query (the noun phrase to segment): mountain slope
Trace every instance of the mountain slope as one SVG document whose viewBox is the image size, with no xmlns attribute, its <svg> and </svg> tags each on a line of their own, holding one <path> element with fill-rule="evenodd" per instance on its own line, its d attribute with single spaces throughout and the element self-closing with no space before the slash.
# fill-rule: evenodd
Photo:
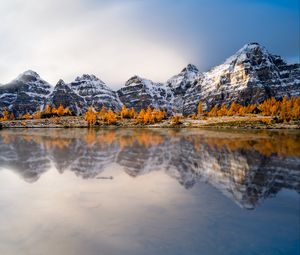
<svg viewBox="0 0 300 255">
<path fill-rule="evenodd" d="M 116 92 L 110 89 L 104 82 L 93 75 L 84 74 L 80 77 L 77 77 L 74 81 L 70 83 L 70 86 L 74 92 L 76 92 L 79 96 L 83 98 L 87 106 L 92 106 L 98 111 L 100 111 L 101 107 L 104 106 L 108 109 L 110 108 L 115 111 L 121 110 L 121 106 L 122 104 L 119 99 Z"/>
<path fill-rule="evenodd" d="M 34 71 L 28 70 L 21 74 L 14 80 L 6 85 L 0 86 L 0 109 L 2 112 L 5 108 L 11 112 L 14 112 L 15 115 L 25 114 L 27 112 L 32 113 L 41 107 L 45 102 L 53 89 L 49 83 L 44 80 Z"/>
<path fill-rule="evenodd" d="M 146 109 L 149 105 L 155 108 L 161 107 L 160 108 L 168 112 L 172 112 L 172 107 L 171 100 L 173 95 L 171 89 L 164 84 L 159 83 L 155 83 L 149 80 L 142 78 L 138 76 L 134 76 L 126 82 L 125 87 L 124 87 L 117 91 L 119 97 L 122 103 L 128 108 L 132 107 L 139 112 L 142 108 Z"/>
<path fill-rule="evenodd" d="M 133 107 L 138 111 L 149 106 L 163 109 L 170 115 L 175 112 L 186 115 L 196 112 L 198 103 L 202 101 L 205 110 L 209 110 L 215 105 L 225 104 L 229 106 L 233 101 L 243 105 L 259 103 L 272 96 L 279 99 L 285 96 L 300 96 L 300 64 L 288 64 L 279 56 L 271 54 L 263 47 L 257 43 L 248 43 L 222 64 L 213 68 L 209 72 L 202 73 L 192 64 L 187 65 L 180 73 L 172 77 L 164 83 L 158 83 L 136 76 L 129 79 L 122 88 L 116 91 L 112 90 L 102 81 L 95 76 L 85 74 L 66 85 L 61 79 L 54 88 L 40 77 L 36 72 L 30 70 L 23 73 L 14 80 L 8 84 L 0 86 L 0 112 L 6 109 L 18 116 L 27 112 L 32 113 L 43 108 L 47 104 L 57 107 L 61 104 L 69 108 L 77 115 L 84 113 L 90 105 L 98 111 L 104 106 L 118 112 L 124 104 L 129 108 Z"/>
<path fill-rule="evenodd" d="M 109 107 L 116 111 L 120 110 L 122 105 L 116 93 L 105 85 L 105 83 L 93 75 L 87 75 L 85 74 L 80 77 L 77 77 L 74 81 L 69 84 L 65 84 L 61 79 L 55 87 L 53 93 L 49 97 L 47 102 L 49 105 L 53 105 L 57 107 L 61 104 L 68 108 L 77 115 L 83 114 L 87 110 L 90 105 L 96 109 L 94 110 L 100 111 L 101 107 L 104 106 L 108 109 Z"/>
<path fill-rule="evenodd" d="M 219 105 L 224 104 L 229 105 L 234 101 L 244 105 L 261 102 L 267 98 L 273 96 L 279 99 L 286 95 L 289 96 L 300 96 L 300 64 L 288 65 L 278 56 L 272 55 L 263 47 L 256 43 L 249 43 L 243 47 L 235 54 L 226 60 L 223 64 L 216 67 L 199 77 L 194 82 L 195 86 L 193 86 L 186 91 L 183 113 L 188 114 L 196 111 L 197 104 L 201 100 L 204 104 L 205 108 L 209 110 L 216 104 Z"/>
</svg>

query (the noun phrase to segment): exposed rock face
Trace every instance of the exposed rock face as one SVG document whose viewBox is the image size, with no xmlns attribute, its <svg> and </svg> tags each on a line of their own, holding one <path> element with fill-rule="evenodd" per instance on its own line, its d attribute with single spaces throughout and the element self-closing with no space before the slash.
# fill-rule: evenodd
<svg viewBox="0 0 300 255">
<path fill-rule="evenodd" d="M 165 110 L 169 112 L 172 110 L 172 106 L 171 101 L 173 95 L 171 89 L 165 85 L 160 83 L 155 83 L 149 80 L 136 76 L 134 76 L 127 81 L 124 87 L 117 91 L 120 99 L 124 105 L 128 108 L 132 107 L 139 112 L 142 108 L 146 109 L 149 105 L 155 108 L 161 107 L 160 108 Z"/>
<path fill-rule="evenodd" d="M 116 92 L 110 89 L 104 82 L 93 75 L 84 74 L 80 77 L 77 77 L 74 81 L 70 83 L 70 86 L 79 96 L 83 98 L 87 107 L 92 106 L 98 111 L 100 111 L 101 107 L 104 106 L 108 109 L 110 108 L 115 111 L 121 110 L 122 104 L 119 99 Z"/>
<path fill-rule="evenodd" d="M 69 84 L 59 81 L 53 92 L 51 86 L 40 78 L 38 74 L 32 71 L 28 71 L 20 75 L 17 79 L 6 85 L 0 86 L 0 112 L 6 108 L 17 116 L 27 112 L 31 113 L 44 107 L 47 102 L 57 107 L 60 103 L 69 108 L 77 115 L 85 112 L 89 106 L 93 106 L 97 111 L 103 106 L 119 111 L 123 104 L 138 111 L 149 106 L 165 110 L 170 114 L 177 112 L 186 115 L 196 112 L 198 103 L 202 101 L 205 110 L 209 110 L 215 105 L 225 104 L 229 106 L 233 101 L 243 105 L 259 103 L 272 96 L 280 100 L 284 96 L 300 96 L 300 64 L 286 64 L 281 57 L 271 54 L 263 47 L 256 43 L 248 43 L 222 64 L 205 73 L 201 73 L 194 65 L 189 64 L 179 74 L 174 76 L 164 83 L 158 83 L 136 76 L 129 79 L 124 86 L 116 92 L 112 90 L 102 81 L 93 75 L 82 75 Z"/>
<path fill-rule="evenodd" d="M 34 71 L 28 70 L 20 75 L 13 81 L 5 85 L 0 86 L 0 111 L 6 109 L 11 112 L 13 112 L 16 116 L 24 114 L 27 112 L 32 113 L 40 109 L 45 102 L 47 98 L 50 94 L 52 90 L 51 85 L 45 81 Z"/>
<path fill-rule="evenodd" d="M 77 77 L 74 81 L 69 84 L 65 84 L 61 79 L 55 87 L 53 93 L 49 97 L 48 103 L 57 107 L 61 104 L 68 108 L 77 115 L 83 114 L 87 110 L 90 105 L 96 109 L 94 110 L 100 111 L 101 107 L 104 106 L 108 109 L 110 108 L 116 111 L 120 110 L 122 105 L 116 93 L 106 86 L 105 83 L 93 75 L 87 75 L 85 74 L 80 77 Z"/>
<path fill-rule="evenodd" d="M 172 94 L 172 98 L 171 102 L 173 109 L 177 112 L 181 113 L 183 112 L 184 100 L 184 94 L 185 96 L 187 90 L 194 86 L 198 79 L 199 79 L 203 76 L 202 75 L 199 71 L 195 65 L 189 64 L 177 75 L 176 75 L 169 79 L 166 83 L 167 87 L 171 88 Z"/>
<path fill-rule="evenodd" d="M 273 96 L 279 100 L 284 96 L 300 96 L 300 64 L 294 64 L 290 65 L 286 63 L 278 56 L 270 54 L 265 48 L 256 43 L 249 43 L 228 59 L 222 64 L 205 73 L 200 73 L 195 66 L 190 64 L 179 73 L 168 80 L 165 84 L 157 83 L 135 76 L 128 80 L 123 88 L 118 91 L 121 101 L 128 107 L 133 107 L 137 110 L 151 106 L 156 108 L 158 107 L 169 110 L 169 112 L 175 111 L 187 115 L 196 112 L 198 103 L 202 100 L 205 110 L 209 110 L 215 105 L 219 106 L 223 104 L 229 106 L 233 101 L 243 105 L 259 103 Z"/>
<path fill-rule="evenodd" d="M 82 129 L 76 129 L 65 132 L 58 130 L 15 130 L 7 129 L 0 132 L 0 166 L 17 172 L 25 181 L 34 182 L 54 164 L 58 172 L 71 171 L 77 176 L 83 178 L 95 178 L 112 164 L 122 166 L 125 173 L 135 178 L 153 171 L 160 171 L 177 180 L 179 184 L 187 188 L 192 188 L 195 183 L 204 182 L 210 184 L 243 208 L 252 209 L 263 199 L 275 195 L 282 189 L 290 189 L 300 193 L 299 148 L 299 136 L 292 132 L 289 137 L 284 133 L 259 133 L 245 135 L 245 133 L 229 132 L 194 130 L 185 131 L 155 130 L 103 130 L 99 131 Z"/>
<path fill-rule="evenodd" d="M 284 96 L 300 96 L 300 64 L 288 65 L 280 57 L 271 54 L 263 47 L 256 43 L 249 43 L 242 48 L 235 54 L 229 58 L 221 65 L 214 68 L 201 76 L 196 78 L 195 85 L 188 89 L 184 97 L 184 102 L 183 113 L 188 114 L 195 112 L 198 102 L 202 101 L 207 110 L 211 109 L 215 104 L 219 105 L 224 104 L 229 105 L 233 102 L 237 102 L 244 105 L 249 104 L 259 103 L 270 97 L 275 96 L 278 100 Z"/>
<path fill-rule="evenodd" d="M 115 91 L 111 90 L 105 83 L 93 75 L 87 75 L 85 74 L 80 77 L 77 77 L 74 82 L 67 84 L 62 80 L 59 80 L 54 88 L 40 77 L 35 71 L 26 71 L 10 83 L 9 84 L 0 86 L 0 112 L 6 109 L 10 112 L 14 112 L 15 116 L 23 115 L 27 112 L 32 113 L 38 110 L 42 110 L 46 104 L 57 107 L 61 104 L 67 107 L 77 115 L 84 113 L 89 106 L 93 106 L 97 111 L 104 105 L 107 109 L 111 108 L 116 111 L 120 110 L 122 105 Z"/>
<path fill-rule="evenodd" d="M 139 111 L 143 108 L 150 106 L 154 108 L 159 108 L 165 110 L 170 114 L 175 111 L 176 112 L 183 113 L 183 107 L 184 103 L 183 98 L 186 92 L 193 84 L 196 80 L 201 75 L 198 70 L 194 65 L 190 64 L 182 70 L 179 74 L 172 77 L 165 83 L 156 83 L 150 80 L 145 79 L 137 76 L 132 77 L 126 82 L 125 87 L 121 88 L 118 92 L 119 97 L 123 104 L 130 108 L 132 107 L 136 110 Z"/>
<path fill-rule="evenodd" d="M 57 107 L 61 104 L 66 107 L 67 107 L 73 112 L 77 114 L 79 114 L 83 113 L 85 109 L 84 109 L 86 105 L 84 99 L 76 94 L 71 88 L 69 84 L 65 84 L 64 80 L 59 80 L 54 89 L 52 94 L 48 97 L 47 104 Z"/>
</svg>

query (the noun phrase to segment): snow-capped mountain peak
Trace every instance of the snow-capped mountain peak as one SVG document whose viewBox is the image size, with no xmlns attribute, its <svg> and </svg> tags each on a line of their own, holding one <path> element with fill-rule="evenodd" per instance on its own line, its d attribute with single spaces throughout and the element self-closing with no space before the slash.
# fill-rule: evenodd
<svg viewBox="0 0 300 255">
<path fill-rule="evenodd" d="M 231 57 L 227 58 L 223 65 L 236 65 L 248 63 L 252 65 L 262 64 L 269 65 L 267 66 L 273 65 L 273 56 L 268 52 L 266 48 L 255 42 L 251 43 L 249 43 L 245 45 L 239 50 L 234 54 Z"/>
<path fill-rule="evenodd" d="M 98 81 L 102 84 L 106 84 L 104 82 L 94 75 L 92 74 L 84 74 L 81 76 L 77 76 L 75 79 L 76 82 L 92 81 Z"/>
<path fill-rule="evenodd" d="M 198 68 L 194 65 L 192 64 L 188 64 L 181 72 L 181 73 L 185 73 L 189 72 L 198 73 L 199 72 Z"/>
<path fill-rule="evenodd" d="M 164 83 L 154 82 L 136 75 L 130 78 L 120 90 L 114 91 L 107 86 L 102 80 L 91 74 L 84 74 L 78 77 L 72 82 L 66 84 L 63 80 L 59 80 L 54 89 L 35 72 L 31 70 L 25 71 L 14 80 L 8 84 L 0 86 L 0 112 L 6 109 L 14 112 L 16 117 L 27 112 L 31 113 L 43 107 L 47 103 L 57 107 L 60 103 L 69 108 L 76 114 L 84 113 L 89 106 L 93 106 L 97 111 L 103 106 L 119 111 L 123 104 L 138 111 L 149 106 L 165 109 L 170 115 L 174 111 L 187 115 L 196 112 L 198 103 L 202 102 L 205 110 L 209 110 L 215 105 L 227 104 L 228 107 L 233 101 L 244 105 L 260 103 L 267 98 L 273 96 L 279 99 L 285 96 L 300 96 L 300 64 L 288 64 L 279 56 L 270 54 L 264 47 L 257 43 L 248 43 L 227 59 L 224 63 L 213 68 L 205 73 L 201 73 L 195 65 L 189 64 L 178 73 Z"/>
<path fill-rule="evenodd" d="M 40 77 L 38 73 L 32 70 L 27 70 L 25 71 L 19 75 L 18 74 L 17 80 L 21 80 L 31 78 L 40 79 Z"/>
<path fill-rule="evenodd" d="M 64 86 L 66 86 L 66 82 L 65 84 L 64 80 L 60 79 L 59 80 L 56 85 L 54 90 L 56 90 Z"/>
<path fill-rule="evenodd" d="M 180 72 L 180 73 L 172 77 L 166 82 L 168 86 L 176 90 L 176 89 L 185 90 L 189 87 L 191 86 L 191 82 L 195 80 L 196 77 L 200 75 L 200 73 L 198 69 L 195 65 L 189 64 Z"/>
</svg>

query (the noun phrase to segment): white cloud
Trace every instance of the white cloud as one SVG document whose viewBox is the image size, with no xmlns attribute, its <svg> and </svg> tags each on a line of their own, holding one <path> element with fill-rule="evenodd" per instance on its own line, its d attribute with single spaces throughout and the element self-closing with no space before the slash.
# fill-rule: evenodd
<svg viewBox="0 0 300 255">
<path fill-rule="evenodd" d="M 9 0 L 0 2 L 0 33 L 2 40 L 0 47 L 0 83 L 8 82 L 21 72 L 30 69 L 37 71 L 42 77 L 54 85 L 60 77 L 69 82 L 82 73 L 93 73 L 114 87 L 120 87 L 132 75 L 137 74 L 160 81 L 164 81 L 183 67 L 187 63 L 179 49 L 174 47 L 158 37 L 148 39 L 147 31 L 140 31 L 130 17 L 138 10 L 138 2 L 133 2 L 105 4 L 96 4 L 82 0 L 67 0 L 63 1 L 53 0 L 36 1 Z"/>
<path fill-rule="evenodd" d="M 0 83 L 9 82 L 21 72 L 31 68 L 36 71 L 45 79 L 54 85 L 61 78 L 69 82 L 82 73 L 92 73 L 96 75 L 112 87 L 117 88 L 123 85 L 125 81 L 135 74 L 157 81 L 164 81 L 181 70 L 188 63 L 196 64 L 200 70 L 205 71 L 223 61 L 246 43 L 256 41 L 265 46 L 271 53 L 278 54 L 286 58 L 299 60 L 299 10 L 297 1 L 289 2 L 282 0 L 272 3 L 268 1 L 239 1 L 231 0 L 225 1 L 193 0 L 59 0 L 0 0 Z"/>
</svg>

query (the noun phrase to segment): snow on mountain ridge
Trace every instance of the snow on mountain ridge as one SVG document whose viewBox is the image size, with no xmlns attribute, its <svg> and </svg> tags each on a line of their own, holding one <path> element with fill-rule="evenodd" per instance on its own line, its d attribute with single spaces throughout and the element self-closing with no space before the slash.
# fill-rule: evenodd
<svg viewBox="0 0 300 255">
<path fill-rule="evenodd" d="M 27 70 L 10 83 L 0 87 L 0 111 L 6 108 L 14 112 L 16 116 L 23 114 L 27 111 L 32 112 L 45 106 L 46 102 L 55 105 L 63 103 L 65 107 L 70 107 L 77 114 L 83 113 L 89 106 L 93 106 L 97 111 L 103 106 L 116 110 L 120 110 L 123 104 L 138 111 L 149 106 L 164 109 L 170 114 L 174 111 L 185 114 L 195 113 L 199 101 L 203 102 L 205 111 L 211 109 L 215 104 L 220 105 L 224 103 L 229 106 L 233 101 L 243 104 L 258 103 L 272 96 L 279 99 L 285 96 L 300 96 L 300 64 L 287 64 L 280 56 L 272 55 L 262 46 L 257 43 L 248 43 L 230 57 L 226 59 L 224 63 L 213 68 L 207 72 L 201 73 L 196 66 L 189 64 L 178 74 L 173 76 L 164 83 L 158 83 L 135 75 L 128 80 L 123 87 L 116 91 L 112 90 L 101 80 L 94 75 L 84 74 L 76 78 L 73 82 L 66 84 L 62 81 L 58 82 L 55 88 L 45 81 L 35 72 L 31 70 Z"/>
</svg>

